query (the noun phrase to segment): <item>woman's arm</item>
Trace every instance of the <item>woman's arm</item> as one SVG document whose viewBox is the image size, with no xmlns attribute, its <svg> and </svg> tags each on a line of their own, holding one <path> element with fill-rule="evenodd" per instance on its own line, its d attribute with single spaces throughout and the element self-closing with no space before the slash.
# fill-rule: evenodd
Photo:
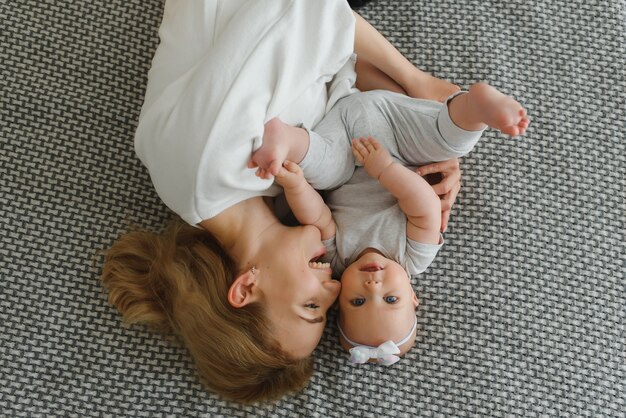
<svg viewBox="0 0 626 418">
<path fill-rule="evenodd" d="M 357 13 L 353 12 L 356 19 L 355 40 L 354 50 L 357 55 L 357 88 L 362 90 L 383 89 L 399 92 L 403 92 L 412 97 L 434 100 L 442 102 L 453 93 L 459 90 L 459 87 L 447 81 L 436 78 L 420 70 L 409 61 L 379 32 Z"/>
<path fill-rule="evenodd" d="M 356 86 L 360 91 L 381 90 L 386 90 L 407 95 L 406 91 L 394 80 L 382 71 L 367 61 L 358 56 L 355 67 L 357 75 Z"/>
</svg>

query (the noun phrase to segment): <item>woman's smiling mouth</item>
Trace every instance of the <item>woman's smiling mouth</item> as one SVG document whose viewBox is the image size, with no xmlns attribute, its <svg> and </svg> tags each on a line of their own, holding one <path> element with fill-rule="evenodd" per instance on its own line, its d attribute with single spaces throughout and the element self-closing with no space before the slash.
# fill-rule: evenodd
<svg viewBox="0 0 626 418">
<path fill-rule="evenodd" d="M 326 262 L 320 262 L 312 261 L 310 262 L 309 263 L 309 267 L 320 270 L 325 270 L 330 268 L 330 263 Z"/>
</svg>

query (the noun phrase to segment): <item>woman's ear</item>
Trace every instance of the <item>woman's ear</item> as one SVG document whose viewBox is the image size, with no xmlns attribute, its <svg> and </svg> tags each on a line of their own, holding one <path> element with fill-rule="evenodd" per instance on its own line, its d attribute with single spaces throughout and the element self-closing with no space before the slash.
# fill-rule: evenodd
<svg viewBox="0 0 626 418">
<path fill-rule="evenodd" d="M 244 273 L 236 277 L 228 292 L 228 300 L 231 306 L 238 308 L 248 305 L 250 303 L 258 301 L 260 295 L 260 291 L 257 286 L 257 282 L 256 273 L 251 270 L 249 270 Z"/>
</svg>

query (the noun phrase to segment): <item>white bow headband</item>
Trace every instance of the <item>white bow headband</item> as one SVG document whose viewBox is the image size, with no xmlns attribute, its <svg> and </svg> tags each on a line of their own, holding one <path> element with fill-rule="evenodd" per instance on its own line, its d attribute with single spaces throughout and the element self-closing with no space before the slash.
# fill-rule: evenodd
<svg viewBox="0 0 626 418">
<path fill-rule="evenodd" d="M 409 333 L 404 338 L 397 342 L 389 340 L 376 347 L 358 344 L 347 337 L 338 321 L 337 322 L 338 328 L 342 336 L 349 344 L 353 346 L 349 351 L 350 355 L 350 362 L 353 364 L 362 364 L 372 359 L 376 359 L 377 362 L 385 366 L 389 366 L 397 362 L 400 358 L 396 355 L 400 353 L 399 346 L 407 342 L 411 337 L 417 326 L 417 316 Z"/>
</svg>

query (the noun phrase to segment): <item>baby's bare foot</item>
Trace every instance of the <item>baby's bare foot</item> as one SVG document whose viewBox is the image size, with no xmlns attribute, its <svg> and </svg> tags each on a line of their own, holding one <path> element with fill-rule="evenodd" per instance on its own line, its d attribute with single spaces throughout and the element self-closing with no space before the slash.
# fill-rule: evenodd
<svg viewBox="0 0 626 418">
<path fill-rule="evenodd" d="M 419 77 L 414 77 L 409 85 L 403 86 L 410 97 L 437 101 L 442 103 L 450 96 L 461 89 L 459 87 L 447 81 L 435 77 L 427 73 L 421 73 Z"/>
<path fill-rule="evenodd" d="M 248 168 L 257 168 L 256 175 L 261 178 L 265 179 L 269 179 L 277 174 L 286 158 L 288 153 L 288 130 L 290 127 L 276 117 L 267 122 L 264 126 L 263 144 L 252 156 L 248 164 Z"/>
<path fill-rule="evenodd" d="M 500 92 L 493 87 L 485 83 L 478 83 L 471 86 L 467 97 L 481 116 L 482 122 L 491 127 L 499 130 L 505 134 L 515 136 L 524 134 L 530 122 L 526 111 L 521 104 L 512 98 Z"/>
</svg>

